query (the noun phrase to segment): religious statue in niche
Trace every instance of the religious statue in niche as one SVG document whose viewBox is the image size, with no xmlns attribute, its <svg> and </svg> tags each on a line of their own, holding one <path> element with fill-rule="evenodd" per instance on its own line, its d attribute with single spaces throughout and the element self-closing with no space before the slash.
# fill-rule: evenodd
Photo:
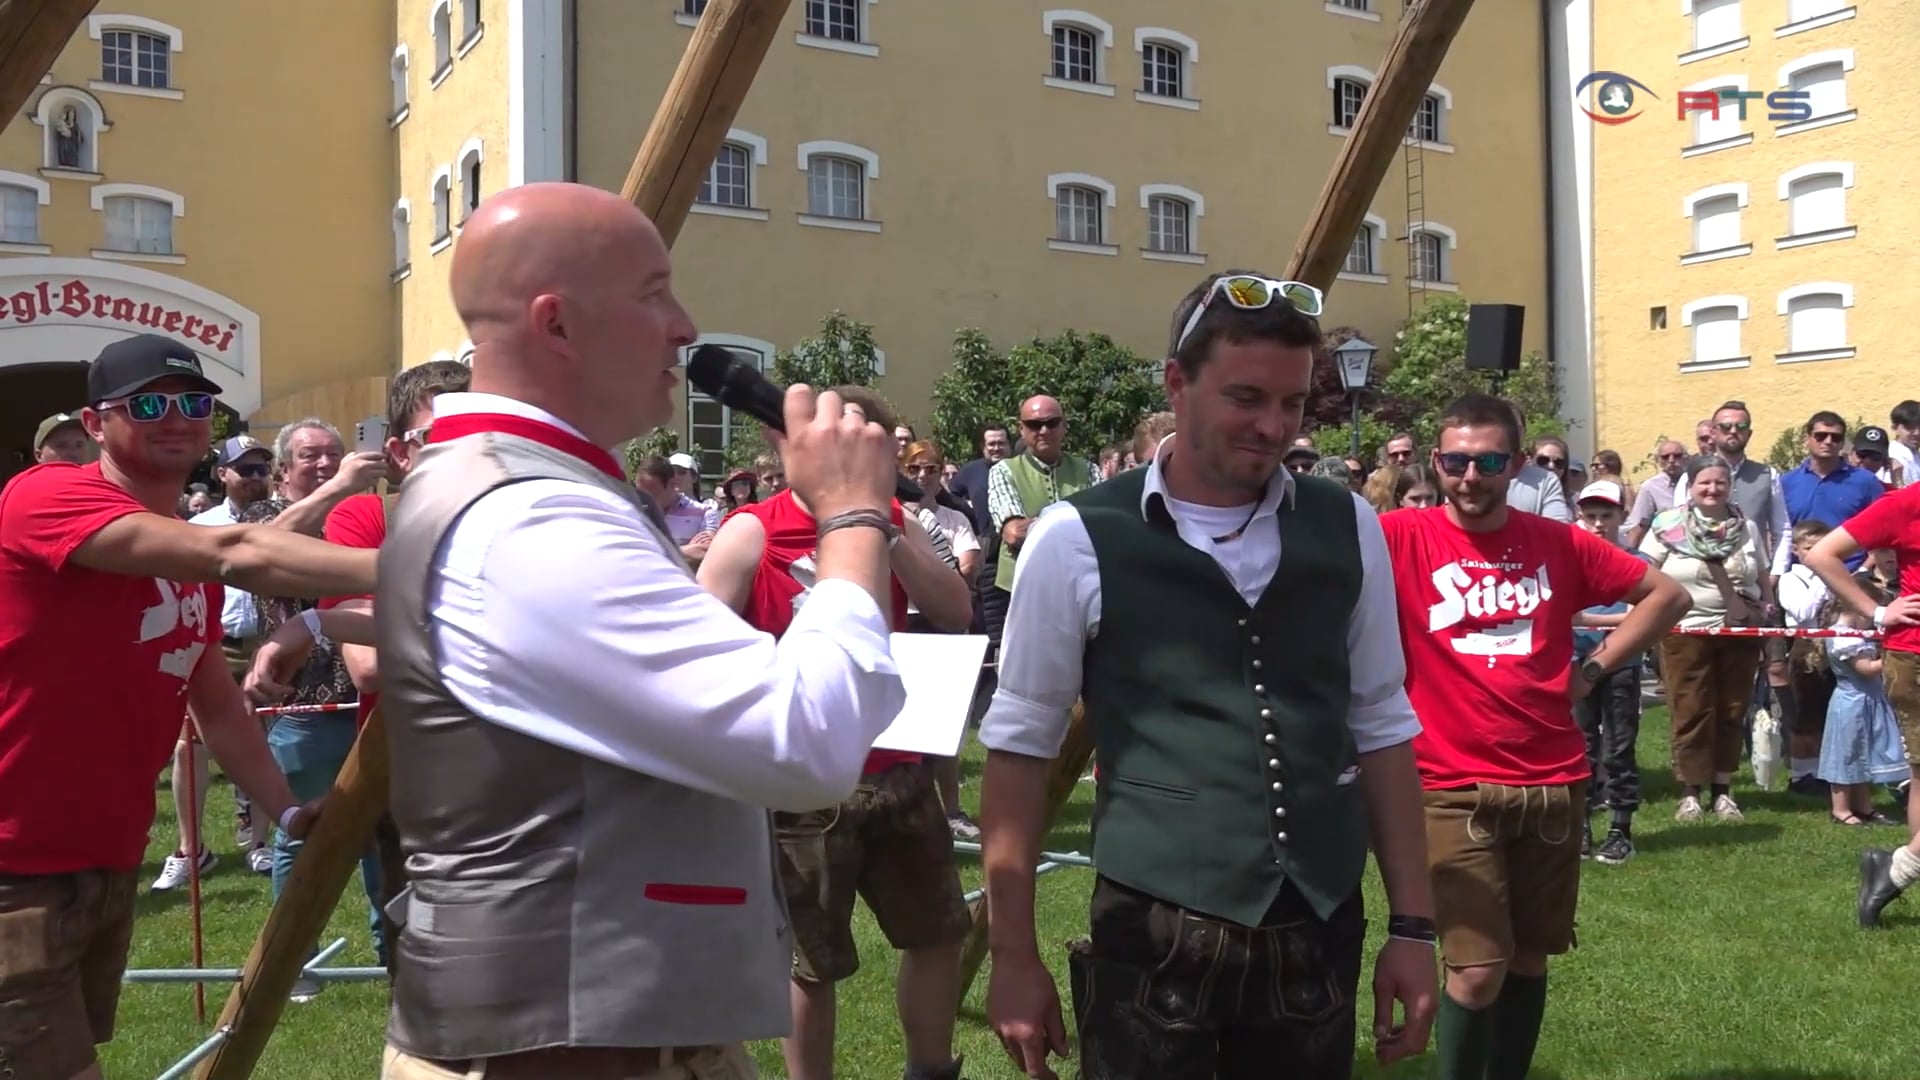
<svg viewBox="0 0 1920 1080">
<path fill-rule="evenodd" d="M 68 169 L 81 169 L 84 137 L 83 127 L 78 109 L 69 104 L 61 112 L 54 127 L 56 160 L 57 167 Z"/>
</svg>

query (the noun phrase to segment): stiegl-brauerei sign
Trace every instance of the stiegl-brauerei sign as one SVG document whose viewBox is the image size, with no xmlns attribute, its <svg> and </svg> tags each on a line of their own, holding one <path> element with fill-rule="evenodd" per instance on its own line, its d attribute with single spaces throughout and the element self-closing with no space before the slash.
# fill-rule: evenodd
<svg viewBox="0 0 1920 1080">
<path fill-rule="evenodd" d="M 46 323 L 84 325 L 125 330 L 130 333 L 154 332 L 167 335 L 228 360 L 240 327 L 239 323 L 209 310 L 135 298 L 115 290 L 116 282 L 104 281 L 95 285 L 71 275 L 39 279 L 0 297 L 0 330 Z M 150 293 L 135 286 L 127 292 Z M 238 356 L 228 361 L 239 369 Z"/>
</svg>

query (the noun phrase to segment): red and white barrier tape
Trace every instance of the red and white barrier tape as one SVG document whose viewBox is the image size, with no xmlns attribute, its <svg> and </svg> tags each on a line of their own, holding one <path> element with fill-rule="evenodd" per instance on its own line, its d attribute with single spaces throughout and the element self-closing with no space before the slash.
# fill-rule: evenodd
<svg viewBox="0 0 1920 1080">
<path fill-rule="evenodd" d="M 269 716 L 355 711 L 359 708 L 359 701 L 325 704 L 279 706 L 256 708 L 256 715 Z"/>
<path fill-rule="evenodd" d="M 1715 628 L 1688 628 L 1674 627 L 1669 634 L 1680 636 L 1751 638 L 1806 638 L 1810 639 L 1853 638 L 1878 640 L 1883 632 L 1873 629 L 1832 628 L 1733 627 Z M 1578 627 L 1579 631 L 1610 632 L 1615 627 Z"/>
</svg>

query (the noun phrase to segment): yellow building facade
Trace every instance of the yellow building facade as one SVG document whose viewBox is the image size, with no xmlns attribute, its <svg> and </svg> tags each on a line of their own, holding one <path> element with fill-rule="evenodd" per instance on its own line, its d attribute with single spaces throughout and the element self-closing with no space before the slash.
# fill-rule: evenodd
<svg viewBox="0 0 1920 1080">
<path fill-rule="evenodd" d="M 38 417 L 84 404 L 84 366 L 106 343 L 134 333 L 163 332 L 193 345 L 232 409 L 272 426 L 293 418 L 286 410 L 327 405 L 343 416 L 366 415 L 393 365 L 397 309 L 382 267 L 381 207 L 390 201 L 393 141 L 384 126 L 366 122 L 384 102 L 385 80 L 344 59 L 392 49 L 392 14 L 354 5 L 317 7 L 286 2 L 216 5 L 160 0 L 105 0 L 92 13 L 0 138 L 0 451 L 25 451 Z M 267 42 L 299 42 L 299 48 L 262 47 Z"/>
<path fill-rule="evenodd" d="M 1913 10 L 1900 3 L 1810 0 L 1671 0 L 1658 5 L 1594 4 L 1591 26 L 1593 84 L 1578 96 L 1582 106 L 1617 123 L 1591 123 L 1592 369 L 1597 444 L 1614 447 L 1630 462 L 1641 461 L 1664 434 L 1690 442 L 1694 424 L 1726 399 L 1744 400 L 1755 415 L 1754 452 L 1762 454 L 1779 432 L 1823 408 L 1885 425 L 1892 405 L 1920 394 L 1909 334 L 1920 318 L 1920 295 L 1910 283 L 1919 263 L 1910 163 L 1920 156 L 1920 85 L 1912 76 L 1920 60 Z M 1619 76 L 1632 77 L 1639 89 L 1624 95 L 1608 87 Z"/>
</svg>

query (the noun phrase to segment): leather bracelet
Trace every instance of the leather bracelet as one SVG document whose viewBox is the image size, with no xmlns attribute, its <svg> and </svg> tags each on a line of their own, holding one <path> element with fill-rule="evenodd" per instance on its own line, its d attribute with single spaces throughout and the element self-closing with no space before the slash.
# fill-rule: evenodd
<svg viewBox="0 0 1920 1080">
<path fill-rule="evenodd" d="M 1438 942 L 1437 928 L 1433 919 L 1418 916 L 1390 915 L 1387 921 L 1387 933 L 1390 938 L 1397 938 L 1432 945 Z"/>
<path fill-rule="evenodd" d="M 856 509 L 834 515 L 820 522 L 817 529 L 817 535 L 822 538 L 834 531 L 847 528 L 874 528 L 886 535 L 890 542 L 898 537 L 899 531 L 888 514 L 872 509 Z"/>
</svg>

